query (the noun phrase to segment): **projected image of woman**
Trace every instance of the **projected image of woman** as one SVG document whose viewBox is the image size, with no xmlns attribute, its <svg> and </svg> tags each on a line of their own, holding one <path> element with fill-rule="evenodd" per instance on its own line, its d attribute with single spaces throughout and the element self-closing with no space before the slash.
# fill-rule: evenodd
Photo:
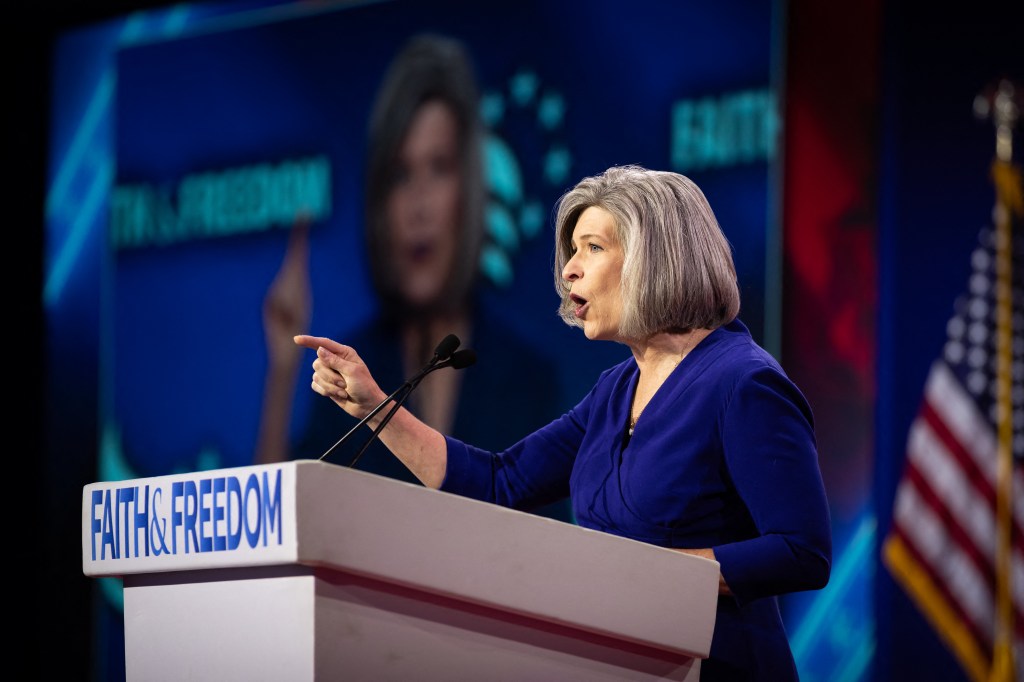
<svg viewBox="0 0 1024 682">
<path fill-rule="evenodd" d="M 380 294 L 383 315 L 392 323 L 392 330 L 401 335 L 402 363 L 409 375 L 430 358 L 438 341 L 453 332 L 466 342 L 471 333 L 469 311 L 482 238 L 484 194 L 478 97 L 469 62 L 458 43 L 435 38 L 421 38 L 411 43 L 396 59 L 380 91 L 370 122 L 370 149 L 367 173 L 367 242 L 375 290 Z M 453 426 L 457 385 L 464 373 L 447 372 L 430 374 L 411 399 L 426 420 L 447 431 Z"/>
<path fill-rule="evenodd" d="M 367 250 L 374 288 L 379 297 L 379 314 L 362 329 L 344 334 L 370 356 L 383 384 L 398 387 L 430 358 L 439 341 L 452 332 L 477 352 L 480 361 L 468 372 L 436 372 L 428 376 L 410 397 L 407 406 L 424 421 L 441 432 L 500 445 L 508 437 L 518 438 L 548 421 L 560 411 L 553 366 L 519 338 L 519 334 L 479 304 L 479 257 L 484 238 L 485 189 L 478 91 L 471 63 L 460 42 L 437 36 L 417 36 L 396 57 L 385 76 L 370 116 L 365 205 Z M 315 403 L 304 438 L 289 448 L 287 430 L 300 353 L 292 337 L 307 330 L 310 305 L 304 249 L 300 233 L 266 299 L 265 322 L 270 360 L 257 461 L 267 462 L 289 457 L 318 457 L 350 428 L 354 422 L 328 404 Z M 370 449 L 356 467 L 413 482 L 408 469 L 382 447 Z M 512 406 L 499 421 L 486 406 L 497 400 Z M 346 453 L 332 453 L 330 460 L 347 465 Z"/>
</svg>

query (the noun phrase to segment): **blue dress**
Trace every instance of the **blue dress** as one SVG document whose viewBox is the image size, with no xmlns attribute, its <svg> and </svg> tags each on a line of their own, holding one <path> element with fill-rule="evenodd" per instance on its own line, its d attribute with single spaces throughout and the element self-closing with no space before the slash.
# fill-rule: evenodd
<svg viewBox="0 0 1024 682">
<path fill-rule="evenodd" d="M 523 510 L 560 494 L 569 494 L 578 525 L 670 548 L 712 548 L 733 596 L 720 596 L 710 655 L 702 664 L 701 680 L 796 680 L 797 674 L 775 595 L 823 587 L 828 581 L 831 559 L 831 534 L 829 512 L 817 458 L 812 413 L 805 398 L 774 359 L 754 342 L 745 326 L 738 320 L 713 331 L 680 363 L 644 409 L 630 438 L 626 428 L 640 370 L 631 358 L 605 371 L 587 396 L 575 408 L 501 452 L 493 453 L 449 437 L 447 471 L 442 490 Z"/>
</svg>

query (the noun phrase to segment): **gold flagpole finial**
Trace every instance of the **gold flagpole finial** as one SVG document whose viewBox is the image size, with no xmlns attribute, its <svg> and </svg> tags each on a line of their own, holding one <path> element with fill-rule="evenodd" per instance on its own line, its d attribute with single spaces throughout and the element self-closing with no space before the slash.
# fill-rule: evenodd
<svg viewBox="0 0 1024 682">
<path fill-rule="evenodd" d="M 1001 79 L 997 84 L 976 96 L 974 102 L 974 111 L 978 118 L 992 119 L 996 129 L 996 156 L 999 161 L 1010 164 L 1013 154 L 1013 131 L 1017 124 L 1024 102 L 1024 91 L 1008 79 Z"/>
</svg>

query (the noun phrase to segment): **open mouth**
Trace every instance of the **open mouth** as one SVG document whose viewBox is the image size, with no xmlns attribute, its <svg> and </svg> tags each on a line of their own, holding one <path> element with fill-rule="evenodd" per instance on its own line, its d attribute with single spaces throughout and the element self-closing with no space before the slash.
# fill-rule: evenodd
<svg viewBox="0 0 1024 682">
<path fill-rule="evenodd" d="M 589 301 L 575 294 L 570 294 L 570 299 L 575 305 L 574 313 L 577 318 L 583 317 Z"/>
<path fill-rule="evenodd" d="M 432 241 L 420 241 L 411 245 L 407 250 L 407 254 L 411 262 L 416 263 L 423 263 L 429 261 L 432 256 L 434 250 Z"/>
</svg>

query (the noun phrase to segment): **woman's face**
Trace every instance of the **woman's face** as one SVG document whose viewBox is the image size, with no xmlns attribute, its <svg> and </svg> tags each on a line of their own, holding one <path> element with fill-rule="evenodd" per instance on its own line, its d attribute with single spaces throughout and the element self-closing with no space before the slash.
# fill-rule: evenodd
<svg viewBox="0 0 1024 682">
<path fill-rule="evenodd" d="M 450 108 L 441 101 L 429 101 L 420 106 L 412 120 L 398 153 L 396 176 L 386 204 L 394 272 L 398 279 L 398 291 L 408 304 L 414 307 L 426 307 L 436 302 L 443 293 L 455 263 L 462 200 L 461 167 L 457 122 Z"/>
<path fill-rule="evenodd" d="M 584 332 L 588 339 L 619 340 L 619 331 L 622 315 L 621 277 L 624 260 L 624 251 L 616 235 L 613 216 L 607 211 L 598 207 L 589 207 L 581 215 L 574 228 L 572 238 L 573 255 L 563 268 L 562 277 L 571 284 L 570 298 L 575 305 L 575 316 L 582 321 Z"/>
</svg>

